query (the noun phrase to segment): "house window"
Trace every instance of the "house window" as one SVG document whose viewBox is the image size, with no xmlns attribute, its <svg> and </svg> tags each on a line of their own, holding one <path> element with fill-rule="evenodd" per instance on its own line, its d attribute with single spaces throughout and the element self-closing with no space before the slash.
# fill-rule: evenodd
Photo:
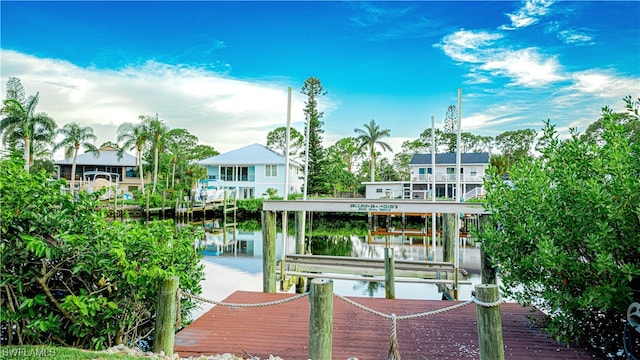
<svg viewBox="0 0 640 360">
<path fill-rule="evenodd" d="M 448 167 L 447 169 L 446 167 L 447 180 L 450 181 L 455 180 L 456 178 L 456 169 L 452 167 Z"/>
<path fill-rule="evenodd" d="M 376 193 L 382 193 L 383 191 L 383 189 L 381 188 L 376 188 Z"/>
<path fill-rule="evenodd" d="M 477 176 L 477 168 L 473 167 L 470 170 L 470 176 Z"/>
<path fill-rule="evenodd" d="M 432 174 L 432 168 L 428 167 L 430 168 L 418 168 L 418 179 L 421 180 L 426 180 L 427 178 L 427 174 Z"/>
<path fill-rule="evenodd" d="M 220 172 L 221 176 L 220 175 L 221 180 L 226 181 L 234 181 L 234 168 L 232 167 L 227 167 L 223 166 L 220 168 Z"/>
<path fill-rule="evenodd" d="M 249 181 L 249 168 L 247 167 L 238 167 L 238 178 L 237 176 L 238 181 Z"/>
<path fill-rule="evenodd" d="M 265 165 L 265 177 L 276 177 L 277 175 L 277 165 Z"/>
</svg>

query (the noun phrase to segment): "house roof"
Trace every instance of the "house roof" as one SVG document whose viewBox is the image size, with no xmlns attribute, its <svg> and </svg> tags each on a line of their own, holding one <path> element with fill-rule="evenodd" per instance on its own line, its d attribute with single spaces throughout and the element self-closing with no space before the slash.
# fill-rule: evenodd
<svg viewBox="0 0 640 360">
<path fill-rule="evenodd" d="M 461 154 L 461 164 L 489 164 L 489 153 L 465 153 Z M 436 165 L 456 165 L 456 153 L 444 153 L 438 154 L 438 152 L 435 156 Z M 409 165 L 430 165 L 432 162 L 432 154 L 414 154 L 411 159 Z"/>
<path fill-rule="evenodd" d="M 204 166 L 211 165 L 244 165 L 267 164 L 285 164 L 286 158 L 282 155 L 261 144 L 255 143 L 250 145 L 221 154 L 200 161 L 197 163 Z M 293 161 L 290 161 L 293 164 L 300 165 Z"/>
<path fill-rule="evenodd" d="M 136 166 L 138 165 L 136 157 L 123 151 L 121 158 L 118 155 L 118 150 L 111 146 L 105 146 L 99 149 L 99 154 L 95 155 L 94 153 L 88 152 L 78 155 L 76 162 L 76 165 L 88 165 L 111 166 Z M 69 157 L 55 162 L 56 165 L 73 165 L 73 157 Z"/>
</svg>

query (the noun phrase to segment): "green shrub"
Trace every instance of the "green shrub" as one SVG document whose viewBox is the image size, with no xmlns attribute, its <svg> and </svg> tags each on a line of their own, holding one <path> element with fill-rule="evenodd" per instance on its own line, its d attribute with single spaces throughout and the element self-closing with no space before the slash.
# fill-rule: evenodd
<svg viewBox="0 0 640 360">
<path fill-rule="evenodd" d="M 524 304 L 535 304 L 549 315 L 548 331 L 562 341 L 568 343 L 586 344 L 615 353 L 622 348 L 622 336 L 627 307 L 640 296 L 640 169 L 640 143 L 630 143 L 629 138 L 612 113 L 605 108 L 603 116 L 605 126 L 600 141 L 583 141 L 574 130 L 569 139 L 560 142 L 553 126 L 547 122 L 541 142 L 541 157 L 522 161 L 513 166 L 510 173 L 511 183 L 505 182 L 497 175 L 487 182 L 487 207 L 492 213 L 481 237 L 484 248 L 499 267 L 505 293 Z"/>
<path fill-rule="evenodd" d="M 159 282 L 171 275 L 179 275 L 181 288 L 197 294 L 201 292 L 200 282 L 203 277 L 200 255 L 194 251 L 193 238 L 198 235 L 193 227 L 181 227 L 178 231 L 172 221 L 156 222 L 147 226 L 134 222 L 108 222 L 93 197 L 81 192 L 77 197 L 61 192 L 61 182 L 48 180 L 44 173 L 26 174 L 20 159 L 0 159 L 1 229 L 0 245 L 2 268 L 0 275 L 0 298 L 4 299 L 0 312 L 0 334 L 3 344 L 44 344 L 51 343 L 84 348 L 101 349 L 122 343 L 128 345 L 138 344 L 147 339 L 154 326 L 156 295 Z M 182 298 L 181 313 L 185 318 L 195 304 Z"/>
<path fill-rule="evenodd" d="M 249 199 L 241 199 L 237 200 L 237 206 L 240 211 L 243 211 L 249 213 L 257 213 L 261 211 L 263 203 L 263 199 L 261 198 L 253 198 Z"/>
</svg>

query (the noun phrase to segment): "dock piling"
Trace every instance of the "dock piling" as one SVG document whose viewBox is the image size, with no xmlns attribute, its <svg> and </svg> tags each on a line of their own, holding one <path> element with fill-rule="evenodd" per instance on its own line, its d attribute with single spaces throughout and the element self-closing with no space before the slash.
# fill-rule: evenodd
<svg viewBox="0 0 640 360">
<path fill-rule="evenodd" d="M 444 213 L 442 216 L 443 257 L 443 262 L 455 263 L 455 250 L 458 245 L 456 242 L 456 231 L 460 231 L 456 227 L 456 215 L 452 213 Z M 443 299 L 457 300 L 457 289 L 455 285 L 453 289 L 446 286 L 442 286 L 441 290 L 443 294 Z M 454 271 L 453 276 L 454 281 L 457 275 Z"/>
<path fill-rule="evenodd" d="M 332 360 L 332 341 L 333 319 L 333 280 L 324 278 L 312 279 L 309 286 L 311 290 L 309 295 L 310 305 L 310 313 L 308 343 L 308 359 L 313 360 Z"/>
<path fill-rule="evenodd" d="M 263 292 L 268 293 L 276 293 L 277 284 L 276 277 L 276 215 L 274 211 L 262 211 L 263 237 Z"/>
<path fill-rule="evenodd" d="M 478 335 L 478 341 L 480 353 L 480 360 L 505 360 L 504 352 L 502 326 L 501 319 L 499 302 L 500 298 L 499 293 L 498 286 L 494 284 L 482 284 L 475 286 L 475 296 L 478 301 L 476 308 Z"/>
<path fill-rule="evenodd" d="M 160 283 L 158 290 L 157 311 L 155 324 L 153 352 L 158 354 L 162 351 L 167 356 L 172 357 L 173 353 L 175 333 L 175 328 L 177 312 L 177 305 L 176 298 L 179 281 L 179 276 L 173 276 Z"/>
<path fill-rule="evenodd" d="M 387 299 L 396 299 L 395 290 L 395 274 L 394 249 L 387 247 L 385 249 L 385 294 Z"/>
<path fill-rule="evenodd" d="M 305 224 L 304 217 L 304 212 L 299 211 L 295 213 L 295 222 L 296 232 L 295 230 L 296 243 L 295 254 L 305 254 L 305 233 L 304 228 Z M 306 290 L 305 278 L 300 276 L 296 285 L 296 293 L 302 293 Z"/>
</svg>

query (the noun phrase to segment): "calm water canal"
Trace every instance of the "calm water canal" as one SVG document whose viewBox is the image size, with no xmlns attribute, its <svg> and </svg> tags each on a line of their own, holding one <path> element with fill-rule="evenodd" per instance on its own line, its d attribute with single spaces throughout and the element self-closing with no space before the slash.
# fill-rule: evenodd
<svg viewBox="0 0 640 360">
<path fill-rule="evenodd" d="M 236 230 L 237 247 L 222 248 L 222 235 L 213 235 L 207 232 L 207 236 L 199 245 L 205 247 L 202 261 L 205 267 L 205 279 L 202 284 L 204 297 L 214 300 L 221 301 L 237 290 L 262 291 L 262 265 L 263 238 L 261 230 Z M 333 229 L 330 233 L 335 235 L 327 235 L 327 231 L 319 231 L 322 235 L 312 235 L 312 250 L 313 254 L 336 255 L 343 255 L 367 258 L 382 258 L 384 253 L 384 240 L 369 245 L 366 235 L 337 235 L 346 231 Z M 460 246 L 459 257 L 460 267 L 469 272 L 469 277 L 463 280 L 470 281 L 472 285 L 460 285 L 460 300 L 469 300 L 474 285 L 480 283 L 480 277 L 477 272 L 480 264 L 479 248 L 465 243 Z M 334 284 L 334 293 L 346 296 L 376 297 L 385 298 L 384 283 L 335 279 Z M 442 296 L 435 284 L 395 283 L 396 298 L 440 300 Z M 431 248 L 421 243 L 410 245 L 402 245 L 400 237 L 390 237 L 396 259 L 415 260 L 425 260 L 425 254 L 431 254 Z M 289 234 L 286 245 L 287 253 L 291 253 L 295 247 L 295 238 Z M 282 255 L 282 233 L 277 233 L 277 256 L 279 260 Z M 201 308 L 193 314 L 194 319 L 199 317 L 212 307 L 204 303 Z M 436 246 L 436 260 L 442 260 L 442 247 Z M 234 238 L 230 233 L 229 238 Z"/>
</svg>

